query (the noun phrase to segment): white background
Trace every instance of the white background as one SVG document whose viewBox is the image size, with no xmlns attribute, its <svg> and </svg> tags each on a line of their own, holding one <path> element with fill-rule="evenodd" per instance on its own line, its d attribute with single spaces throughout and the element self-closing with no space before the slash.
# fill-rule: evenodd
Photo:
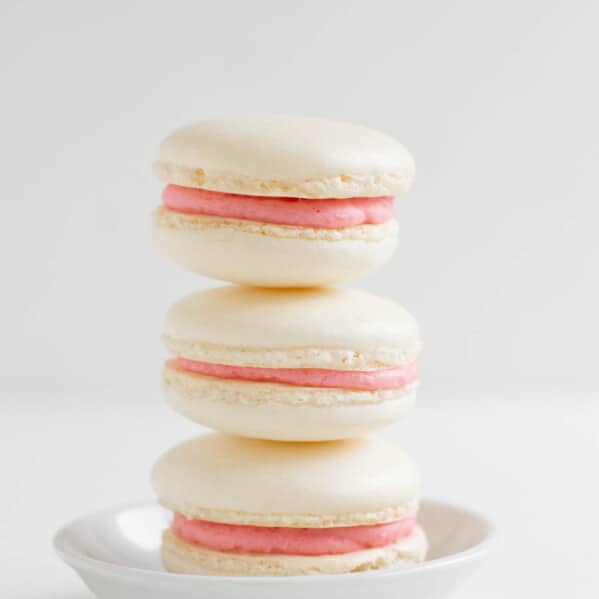
<svg viewBox="0 0 599 599">
<path fill-rule="evenodd" d="M 11 585 L 30 563 L 43 563 L 50 580 L 64 575 L 44 544 L 57 520 L 104 505 L 101 501 L 127 501 L 150 493 L 143 470 L 164 447 L 179 438 L 184 425 L 158 403 L 161 321 L 167 306 L 187 292 L 216 283 L 182 272 L 152 251 L 149 239 L 151 212 L 158 203 L 161 186 L 150 173 L 159 142 L 170 130 L 189 121 L 250 112 L 296 113 L 353 121 L 396 135 L 415 155 L 418 173 L 413 191 L 397 202 L 402 234 L 398 253 L 390 264 L 355 284 L 399 300 L 420 319 L 425 345 L 421 413 L 386 434 L 402 436 L 424 465 L 430 491 L 492 510 L 518 493 L 529 514 L 541 504 L 548 519 L 524 534 L 529 546 L 508 535 L 494 567 L 473 589 L 505 597 L 515 580 L 501 578 L 516 550 L 519 565 L 536 548 L 563 541 L 554 527 L 576 512 L 580 531 L 554 560 L 583 564 L 575 576 L 587 591 L 592 562 L 576 548 L 597 539 L 597 481 L 571 478 L 574 466 L 597 464 L 597 369 L 599 338 L 598 225 L 599 87 L 597 73 L 599 11 L 594 1 L 432 2 L 368 1 L 0 2 L 0 156 L 2 173 L 0 353 L 3 466 L 12 475 L 11 490 L 0 498 L 9 532 L 0 539 L 1 554 L 14 560 Z M 19 518 L 39 503 L 39 492 L 54 497 L 32 551 L 14 548 Z M 128 397 L 139 406 L 151 401 L 145 430 L 143 411 L 128 434 L 122 423 L 111 432 L 108 422 L 131 414 Z M 140 470 L 118 479 L 126 486 L 116 489 L 100 456 Z M 473 481 L 466 466 L 452 461 L 474 454 L 494 472 L 480 470 Z M 548 567 L 545 594 L 559 588 L 555 567 Z M 107 488 L 85 478 L 88 459 Z M 461 490 L 446 488 L 448 462 Z M 94 422 L 74 397 L 93 402 Z M 485 416 L 490 403 L 502 426 Z M 501 450 L 515 440 L 522 453 Z M 442 430 L 444 421 L 456 429 L 457 438 Z M 521 486 L 543 474 L 525 495 Z M 47 594 L 23 595 L 59 599 L 50 586 Z M 80 492 L 73 479 L 88 481 Z M 457 421 L 451 405 L 461 406 Z"/>
</svg>

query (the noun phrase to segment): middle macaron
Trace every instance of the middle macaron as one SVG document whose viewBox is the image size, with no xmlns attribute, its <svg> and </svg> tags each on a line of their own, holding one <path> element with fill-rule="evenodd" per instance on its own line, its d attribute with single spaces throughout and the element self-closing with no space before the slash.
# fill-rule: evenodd
<svg viewBox="0 0 599 599">
<path fill-rule="evenodd" d="M 359 290 L 334 288 L 274 289 L 226 286 L 192 294 L 173 305 L 167 314 L 163 338 L 174 358 L 166 362 L 163 375 L 166 400 L 176 411 L 196 422 L 223 432 L 249 437 L 285 441 L 321 441 L 347 438 L 363 434 L 397 420 L 413 406 L 418 380 L 419 331 L 415 319 L 397 303 Z"/>
</svg>

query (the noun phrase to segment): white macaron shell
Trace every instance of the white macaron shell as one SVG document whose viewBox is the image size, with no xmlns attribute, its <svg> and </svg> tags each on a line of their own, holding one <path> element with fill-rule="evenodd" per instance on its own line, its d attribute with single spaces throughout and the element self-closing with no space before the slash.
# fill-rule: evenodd
<svg viewBox="0 0 599 599">
<path fill-rule="evenodd" d="M 248 524 L 290 526 L 331 526 L 393 520 L 413 512 L 418 504 L 419 478 L 415 465 L 402 451 L 392 444 L 370 438 L 364 438 L 324 443 L 280 443 L 235 437 L 222 434 L 209 434 L 188 441 L 175 447 L 159 458 L 152 471 L 152 483 L 160 501 L 166 506 L 187 516 Z"/>
<path fill-rule="evenodd" d="M 181 347 L 184 353 L 186 345 L 199 351 L 203 347 L 214 359 L 205 360 L 229 364 L 251 364 L 252 360 L 271 359 L 273 363 L 260 365 L 278 367 L 369 368 L 378 366 L 367 362 L 370 354 L 383 363 L 388 355 L 389 366 L 414 359 L 420 347 L 419 331 L 415 319 L 397 303 L 360 290 L 333 288 L 274 289 L 228 286 L 200 292 L 187 296 L 171 307 L 167 314 L 164 331 L 166 343 L 172 348 Z"/>
<path fill-rule="evenodd" d="M 371 185 L 386 184 L 385 176 L 392 177 L 388 184 L 406 190 L 414 175 L 414 162 L 408 151 L 395 139 L 378 131 L 347 123 L 313 118 L 276 115 L 257 115 L 228 120 L 219 120 L 200 122 L 180 128 L 166 138 L 160 146 L 158 170 L 162 167 L 186 168 L 199 173 L 199 182 L 210 188 L 226 186 L 228 178 L 233 185 L 235 177 L 292 183 L 300 181 L 312 182 L 321 179 L 329 182 L 325 187 L 332 185 L 329 180 L 335 178 L 340 197 L 347 197 L 352 188 L 352 177 L 371 177 Z M 273 195 L 266 184 L 262 190 L 265 195 Z M 285 193 L 284 187 L 273 190 L 278 194 Z"/>
<path fill-rule="evenodd" d="M 167 364 L 164 371 L 164 394 L 167 402 L 175 411 L 191 420 L 213 429 L 231 434 L 254 438 L 284 441 L 323 441 L 343 439 L 360 436 L 392 423 L 402 417 L 412 409 L 415 402 L 417 383 L 413 383 L 404 388 L 373 391 L 363 391 L 299 386 L 223 379 L 193 374 L 171 364 Z"/>
<path fill-rule="evenodd" d="M 220 280 L 241 284 L 275 287 L 302 287 L 347 282 L 379 268 L 392 256 L 397 244 L 397 226 L 395 221 L 389 221 L 383 225 L 367 225 L 352 228 L 364 233 L 365 239 L 356 238 L 352 229 L 335 230 L 321 229 L 309 230 L 319 234 L 313 238 L 307 238 L 301 227 L 283 227 L 248 221 L 227 221 L 176 214 L 179 221 L 207 221 L 201 228 L 177 228 L 156 220 L 153 230 L 154 243 L 162 254 L 186 270 Z M 283 237 L 271 234 L 273 228 L 299 234 L 295 237 Z M 374 239 L 367 238 L 369 233 Z"/>
</svg>

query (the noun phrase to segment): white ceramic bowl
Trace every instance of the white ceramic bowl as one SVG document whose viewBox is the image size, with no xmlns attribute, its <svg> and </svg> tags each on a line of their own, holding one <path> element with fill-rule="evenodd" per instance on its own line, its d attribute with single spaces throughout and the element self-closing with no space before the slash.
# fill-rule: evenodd
<svg viewBox="0 0 599 599">
<path fill-rule="evenodd" d="M 68 524 L 54 536 L 55 549 L 64 561 L 74 568 L 89 587 L 101 599 L 187 599 L 203 597 L 214 599 L 329 599 L 334 596 L 346 599 L 371 598 L 384 599 L 432 599 L 445 596 L 462 582 L 486 555 L 493 528 L 485 518 L 469 510 L 435 501 L 424 501 L 421 507 L 420 519 L 430 541 L 428 560 L 422 564 L 401 570 L 370 571 L 362 573 L 297 577 L 229 577 L 182 575 L 165 572 L 160 560 L 161 533 L 169 525 L 169 513 L 153 502 L 114 508 L 78 519 Z"/>
</svg>

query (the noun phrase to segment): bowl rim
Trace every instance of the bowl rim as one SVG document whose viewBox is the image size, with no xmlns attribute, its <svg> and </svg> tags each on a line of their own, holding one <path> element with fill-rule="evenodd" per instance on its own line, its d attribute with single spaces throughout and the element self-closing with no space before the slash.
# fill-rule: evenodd
<svg viewBox="0 0 599 599">
<path fill-rule="evenodd" d="M 290 583 L 318 584 L 330 582 L 339 582 L 340 578 L 350 576 L 352 580 L 376 579 L 418 574 L 459 564 L 463 562 L 486 557 L 496 535 L 495 527 L 489 519 L 477 511 L 454 503 L 441 500 L 425 498 L 420 503 L 437 506 L 467 514 L 479 522 L 484 531 L 484 537 L 480 542 L 465 550 L 446 556 L 425 561 L 406 568 L 399 569 L 371 570 L 363 572 L 338 574 L 323 574 L 315 576 L 233 576 L 181 574 L 117 564 L 85 555 L 72 548 L 66 537 L 71 531 L 90 519 L 97 518 L 135 508 L 162 507 L 157 501 L 149 500 L 120 504 L 77 517 L 64 524 L 52 537 L 52 544 L 55 551 L 62 560 L 77 570 L 102 574 L 107 577 L 125 579 L 137 579 L 141 576 L 156 582 L 166 583 L 192 581 L 197 582 L 199 578 L 204 582 L 223 583 L 228 582 L 255 585 L 267 582 Z"/>
</svg>

